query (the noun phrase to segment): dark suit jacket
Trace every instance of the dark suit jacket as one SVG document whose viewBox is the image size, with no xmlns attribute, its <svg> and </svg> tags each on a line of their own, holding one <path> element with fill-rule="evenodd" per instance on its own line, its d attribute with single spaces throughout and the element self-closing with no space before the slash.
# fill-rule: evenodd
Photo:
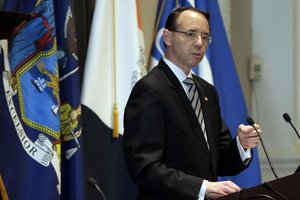
<svg viewBox="0 0 300 200">
<path fill-rule="evenodd" d="M 178 79 L 162 59 L 159 64 L 136 84 L 133 89 L 126 106 L 124 120 L 124 149 L 127 166 L 131 175 L 138 186 L 139 194 L 138 199 L 146 200 L 175 199 L 185 200 L 192 199 L 196 199 L 203 180 L 216 181 L 217 176 L 229 175 L 228 176 L 237 174 L 247 167 L 241 160 L 237 147 L 236 140 L 231 138 L 231 134 L 221 118 L 218 96 L 214 87 L 199 77 L 193 77 L 198 88 L 200 95 L 205 121 L 210 150 L 208 148 L 200 126 L 193 109 L 187 96 Z"/>
</svg>

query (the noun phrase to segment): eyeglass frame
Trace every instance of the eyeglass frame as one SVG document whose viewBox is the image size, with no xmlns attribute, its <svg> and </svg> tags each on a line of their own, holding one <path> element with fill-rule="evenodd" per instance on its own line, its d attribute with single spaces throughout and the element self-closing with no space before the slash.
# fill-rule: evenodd
<svg viewBox="0 0 300 200">
<path fill-rule="evenodd" d="M 198 34 L 197 32 L 187 31 L 171 30 L 168 31 L 179 33 L 185 34 L 186 35 L 188 39 L 193 40 L 195 40 L 199 38 L 200 36 L 201 38 L 201 40 L 205 42 L 206 45 L 208 45 L 212 42 L 212 38 L 209 34 L 205 33 L 202 33 Z M 208 37 L 207 38 L 207 40 L 204 36 L 203 38 L 203 35 Z"/>
</svg>

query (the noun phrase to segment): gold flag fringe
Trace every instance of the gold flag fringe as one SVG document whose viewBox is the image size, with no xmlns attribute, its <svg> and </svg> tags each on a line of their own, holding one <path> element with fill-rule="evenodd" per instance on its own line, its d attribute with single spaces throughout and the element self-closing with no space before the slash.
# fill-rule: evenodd
<svg viewBox="0 0 300 200">
<path fill-rule="evenodd" d="M 0 193 L 3 200 L 9 200 L 8 197 L 4 184 L 1 174 L 0 175 Z"/>
</svg>

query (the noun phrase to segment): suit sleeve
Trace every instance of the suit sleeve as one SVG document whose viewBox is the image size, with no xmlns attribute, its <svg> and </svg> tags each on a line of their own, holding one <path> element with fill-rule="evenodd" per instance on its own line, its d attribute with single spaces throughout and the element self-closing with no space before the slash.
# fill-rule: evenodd
<svg viewBox="0 0 300 200">
<path fill-rule="evenodd" d="M 135 86 L 130 96 L 125 110 L 124 123 L 124 150 L 126 162 L 130 173 L 140 189 L 164 197 L 172 199 L 188 199 L 196 199 L 203 180 L 197 177 L 189 175 L 175 169 L 169 168 L 163 163 L 164 157 L 164 146 L 166 141 L 164 119 L 165 118 L 161 99 L 157 92 L 144 82 L 138 82 Z"/>
</svg>

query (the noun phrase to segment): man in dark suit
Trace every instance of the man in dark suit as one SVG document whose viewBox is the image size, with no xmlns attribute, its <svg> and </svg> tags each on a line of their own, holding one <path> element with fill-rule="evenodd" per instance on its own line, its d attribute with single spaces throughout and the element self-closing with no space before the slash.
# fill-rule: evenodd
<svg viewBox="0 0 300 200">
<path fill-rule="evenodd" d="M 168 16 L 163 35 L 166 48 L 165 55 L 160 61 L 158 65 L 135 85 L 130 96 L 125 110 L 124 123 L 124 149 L 127 165 L 130 173 L 138 187 L 139 194 L 137 199 L 146 200 L 157 200 L 168 199 L 191 200 L 208 198 L 213 199 L 241 190 L 238 186 L 230 181 L 217 182 L 217 176 L 236 175 L 249 166 L 252 157 L 251 149 L 258 144 L 259 138 L 253 127 L 241 125 L 237 128 L 237 137 L 232 139 L 229 131 L 221 117 L 218 95 L 214 87 L 202 79 L 191 73 L 191 68 L 199 64 L 211 39 L 209 32 L 208 14 L 194 8 L 181 7 L 175 10 Z M 255 125 L 260 133 L 259 126 Z"/>
</svg>

